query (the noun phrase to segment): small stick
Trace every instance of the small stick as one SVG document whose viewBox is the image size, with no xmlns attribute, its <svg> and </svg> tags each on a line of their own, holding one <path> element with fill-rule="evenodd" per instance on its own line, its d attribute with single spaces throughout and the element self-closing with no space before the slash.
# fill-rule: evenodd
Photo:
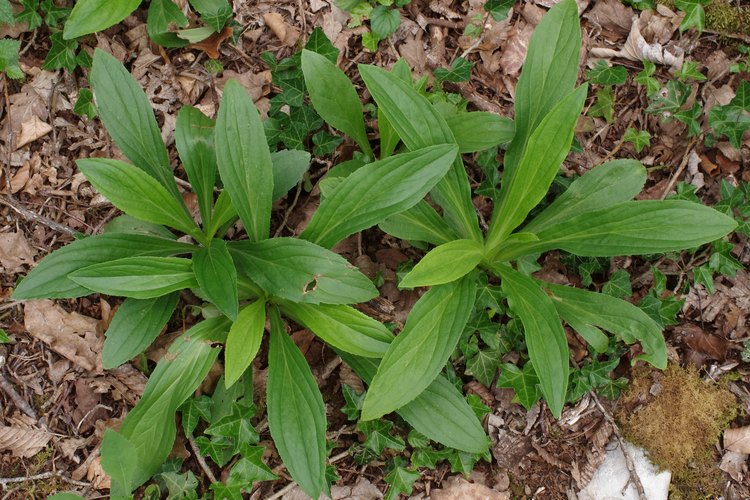
<svg viewBox="0 0 750 500">
<path fill-rule="evenodd" d="M 38 422 L 39 418 L 34 410 L 17 392 L 10 382 L 5 376 L 4 374 L 0 373 L 0 389 L 8 395 L 18 409 L 34 420 Z M 5 361 L 4 357 L 0 356 L 0 368 L 4 367 Z"/>
<path fill-rule="evenodd" d="M 293 489 L 296 485 L 296 483 L 292 482 L 288 484 L 283 488 L 269 497 L 268 498 L 267 500 L 274 500 L 283 496 L 288 492 Z"/>
<path fill-rule="evenodd" d="M 701 134 L 690 142 L 683 156 L 683 158 L 678 168 L 675 172 L 670 179 L 670 181 L 664 190 L 662 194 L 660 199 L 664 200 L 677 182 L 677 179 L 681 176 L 688 164 L 691 152 L 702 136 Z"/>
<path fill-rule="evenodd" d="M 0 485 L 4 489 L 6 489 L 8 484 L 19 483 L 30 481 L 42 480 L 56 477 L 68 483 L 81 487 L 89 488 L 91 484 L 86 482 L 78 481 L 68 477 L 59 472 L 47 472 L 29 476 L 6 478 L 0 478 Z"/>
<path fill-rule="evenodd" d="M 187 436 L 188 441 L 194 454 L 196 460 L 204 473 L 209 479 L 212 483 L 216 483 L 217 479 L 206 462 L 200 451 L 194 439 L 192 434 Z"/>
</svg>

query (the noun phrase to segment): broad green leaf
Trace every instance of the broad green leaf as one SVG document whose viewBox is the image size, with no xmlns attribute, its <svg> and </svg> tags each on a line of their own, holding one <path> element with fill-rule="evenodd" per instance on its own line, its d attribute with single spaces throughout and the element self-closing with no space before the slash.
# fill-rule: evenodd
<svg viewBox="0 0 750 500">
<path fill-rule="evenodd" d="M 578 325 L 602 328 L 615 334 L 628 344 L 639 341 L 646 352 L 635 359 L 644 359 L 659 369 L 665 369 L 667 364 L 667 357 L 665 341 L 658 324 L 639 308 L 628 302 L 611 296 L 579 289 L 573 287 L 543 283 L 544 287 L 552 293 L 552 301 L 563 319 L 578 331 Z"/>
<path fill-rule="evenodd" d="M 299 150 L 283 150 L 271 153 L 271 157 L 273 172 L 273 192 L 272 199 L 276 200 L 286 195 L 288 191 L 298 184 L 310 166 L 310 153 Z"/>
<path fill-rule="evenodd" d="M 642 190 L 646 180 L 646 170 L 638 161 L 625 159 L 609 161 L 595 167 L 571 183 L 567 190 L 522 229 L 526 232 L 536 233 L 566 220 L 584 213 L 606 208 L 619 203 L 629 201 Z"/>
<path fill-rule="evenodd" d="M 567 155 L 573 136 L 574 128 L 583 106 L 586 95 L 585 84 L 564 98 L 544 118 L 528 139 L 527 147 L 517 166 L 513 170 L 504 172 L 498 203 L 495 207 L 487 238 L 487 247 L 492 250 L 498 247 L 514 228 L 521 224 L 531 210 L 544 198 L 562 162 Z"/>
<path fill-rule="evenodd" d="M 146 172 L 160 182 L 177 200 L 182 200 L 169 163 L 169 158 L 163 142 L 150 104 L 144 92 L 132 76 L 115 57 L 97 48 L 94 53 L 92 70 L 89 78 L 94 91 L 100 116 L 107 130 L 116 144 L 133 164 Z"/>
<path fill-rule="evenodd" d="M 423 241 L 435 245 L 440 245 L 458 238 L 455 234 L 435 210 L 426 201 L 420 201 L 416 206 L 386 219 L 379 224 L 381 230 L 400 239 L 412 241 Z"/>
<path fill-rule="evenodd" d="M 175 32 L 175 28 L 186 28 L 190 22 L 180 8 L 171 0 L 151 0 L 148 11 L 147 22 L 147 30 L 149 38 L 159 45 L 166 47 L 173 48 L 185 46 L 188 42 L 180 38 Z"/>
<path fill-rule="evenodd" d="M 471 153 L 485 150 L 498 145 L 511 142 L 514 136 L 514 124 L 512 120 L 493 113 L 485 112 L 463 112 L 446 116 L 445 119 L 459 147 L 459 153 Z"/>
<path fill-rule="evenodd" d="M 156 256 L 161 257 L 190 253 L 197 247 L 169 239 L 139 234 L 128 234 L 108 233 L 78 240 L 53 252 L 36 265 L 14 290 L 13 299 L 24 300 L 46 298 L 73 298 L 88 295 L 92 292 L 68 278 L 69 274 L 88 266 L 128 257 Z"/>
<path fill-rule="evenodd" d="M 115 313 L 105 335 L 106 336 L 102 352 L 102 364 L 105 369 L 115 368 L 133 358 L 145 350 L 159 334 L 168 322 L 177 305 L 179 293 L 172 293 L 159 297 L 143 300 L 128 298 L 122 303 Z"/>
<path fill-rule="evenodd" d="M 383 5 L 377 5 L 371 12 L 369 17 L 372 31 L 382 40 L 387 38 L 394 33 L 400 24 L 401 18 L 399 11 L 397 9 L 389 8 Z"/>
<path fill-rule="evenodd" d="M 225 86 L 217 118 L 215 139 L 219 172 L 225 187 L 251 241 L 258 241 L 268 238 L 269 234 L 272 198 L 273 194 L 273 172 L 271 159 L 262 123 L 255 106 L 241 85 L 231 79 Z"/>
<path fill-rule="evenodd" d="M 455 240 L 439 246 L 428 252 L 406 276 L 399 282 L 399 288 L 412 288 L 436 285 L 452 282 L 464 276 L 473 270 L 482 260 L 484 253 L 483 245 L 473 240 Z"/>
<path fill-rule="evenodd" d="M 533 279 L 518 272 L 507 266 L 497 266 L 497 270 L 502 279 L 503 291 L 507 294 L 510 308 L 516 313 L 524 327 L 525 339 L 530 359 L 538 376 L 542 393 L 549 406 L 552 413 L 556 418 L 560 418 L 567 391 L 569 368 L 569 352 L 566 336 L 559 317 L 551 299 Z"/>
<path fill-rule="evenodd" d="M 141 234 L 176 240 L 177 236 L 168 229 L 162 225 L 147 222 L 125 214 L 111 220 L 103 226 L 102 233 L 114 233 Z"/>
<path fill-rule="evenodd" d="M 181 39 L 185 40 L 190 43 L 194 44 L 205 40 L 215 33 L 214 29 L 209 26 L 202 26 L 194 28 L 179 30 L 174 33 Z"/>
<path fill-rule="evenodd" d="M 61 493 L 56 493 L 47 497 L 47 500 L 86 500 L 78 494 L 70 492 L 59 492 Z"/>
<path fill-rule="evenodd" d="M 107 428 L 104 433 L 101 445 L 101 466 L 110 477 L 111 481 L 110 495 L 114 498 L 127 498 L 134 487 L 133 481 L 138 465 L 138 459 L 136 447 L 125 437 L 111 428 Z"/>
<path fill-rule="evenodd" d="M 71 39 L 103 30 L 120 22 L 133 12 L 140 4 L 142 0 L 77 0 L 64 26 L 64 39 Z"/>
<path fill-rule="evenodd" d="M 441 375 L 438 375 L 427 388 L 411 402 L 396 411 L 416 430 L 430 439 L 449 447 L 472 453 L 484 453 L 488 446 L 488 439 L 482 427 L 461 393 Z M 378 368 L 378 360 L 354 356 L 339 352 L 342 358 L 369 385 Z"/>
<path fill-rule="evenodd" d="M 323 400 L 307 361 L 289 336 L 284 330 L 277 310 L 272 308 L 270 317 L 271 325 L 268 361 L 267 398 L 268 423 L 274 443 L 284 463 L 293 479 L 299 484 L 303 491 L 313 498 L 317 498 L 328 489 L 325 480 L 326 436 L 326 415 Z"/>
<path fill-rule="evenodd" d="M 199 110 L 191 106 L 183 106 L 178 113 L 174 133 L 177 150 L 193 191 L 196 195 L 204 227 L 209 227 L 211 219 L 213 202 L 213 190 L 217 176 L 216 153 L 214 147 L 214 136 L 215 122 L 206 116 Z"/>
<path fill-rule="evenodd" d="M 322 303 L 331 304 L 346 304 L 364 302 L 377 296 L 377 290 L 370 280 L 342 257 L 321 247 L 307 241 L 293 238 L 274 238 L 255 243 L 247 241 L 229 243 L 229 248 L 240 272 L 245 274 L 257 284 L 267 293 L 290 301 L 314 304 Z"/>
<path fill-rule="evenodd" d="M 266 315 L 265 310 L 265 301 L 257 300 L 241 310 L 231 327 L 228 335 L 225 350 L 225 383 L 227 387 L 235 383 L 250 365 L 257 354 L 260 346 L 265 326 Z"/>
<path fill-rule="evenodd" d="M 434 381 L 455 348 L 472 311 L 476 292 L 475 275 L 471 274 L 455 282 L 433 287 L 417 301 L 410 313 L 403 330 L 391 344 L 379 366 L 368 392 L 362 412 L 361 420 L 372 420 L 400 408 L 414 399 Z"/>
<path fill-rule="evenodd" d="M 336 348 L 355 355 L 374 358 L 381 358 L 387 350 L 393 336 L 388 329 L 379 322 L 351 307 L 343 305 L 327 305 L 323 304 L 313 305 L 289 302 L 281 303 L 282 311 L 296 322 L 306 327 L 327 343 Z"/>
<path fill-rule="evenodd" d="M 227 0 L 189 0 L 190 5 L 200 14 L 201 20 L 209 26 L 215 32 L 221 31 L 225 24 L 233 15 L 232 7 Z"/>
<path fill-rule="evenodd" d="M 190 259 L 167 257 L 130 257 L 104 262 L 79 269 L 69 274 L 70 279 L 84 287 L 95 292 L 111 295 L 145 299 L 158 297 L 176 291 L 197 286 Z"/>
<path fill-rule="evenodd" d="M 199 323 L 174 341 L 165 356 L 157 365 L 150 377 L 140 400 L 125 418 L 119 432 L 135 446 L 138 457 L 138 461 L 132 484 L 133 488 L 141 485 L 155 473 L 167 458 L 172 448 L 176 434 L 175 413 L 185 400 L 191 396 L 202 382 L 215 362 L 219 352 L 214 343 L 224 341 L 228 327 L 228 321 L 224 318 L 213 318 Z"/>
<path fill-rule="evenodd" d="M 414 89 L 411 83 L 405 82 L 398 76 L 373 66 L 358 65 L 360 73 L 375 101 L 408 149 L 412 151 L 430 146 L 442 144 L 456 144 L 456 140 L 445 120 L 426 98 Z M 481 240 L 481 235 L 471 198 L 471 191 L 467 175 L 460 157 L 456 157 L 448 173 L 431 192 L 432 199 L 443 208 L 447 220 L 455 232 L 463 238 Z"/>
<path fill-rule="evenodd" d="M 215 238 L 209 245 L 193 253 L 193 271 L 199 287 L 208 299 L 212 303 L 224 314 L 234 321 L 237 317 L 238 305 L 237 272 L 230 254 L 224 241 Z"/>
<path fill-rule="evenodd" d="M 380 158 L 383 159 L 391 156 L 400 142 L 400 138 L 380 108 L 377 109 L 377 122 L 380 144 Z"/>
<path fill-rule="evenodd" d="M 362 106 L 355 88 L 344 72 L 340 69 L 325 56 L 308 50 L 302 50 L 301 65 L 310 99 L 316 111 L 328 124 L 352 138 L 367 156 L 373 156 L 365 128 L 362 112 Z"/>
<path fill-rule="evenodd" d="M 553 108 L 574 90 L 577 76 L 581 42 L 581 34 L 577 3 L 573 0 L 563 0 L 548 11 L 534 31 L 530 39 L 526 59 L 516 87 L 515 104 L 515 133 L 514 138 L 505 156 L 505 175 L 514 176 L 513 171 L 521 162 L 527 147 L 527 143 L 535 129 Z"/>
<path fill-rule="evenodd" d="M 414 206 L 436 185 L 449 169 L 457 153 L 457 147 L 448 145 L 439 145 L 397 155 L 365 165 L 352 173 L 337 185 L 322 201 L 309 224 L 300 237 L 329 248 L 347 236 L 370 227 L 387 218 Z"/>
<path fill-rule="evenodd" d="M 6 74 L 9 78 L 16 79 L 22 79 L 25 75 L 19 65 L 19 53 L 21 41 L 8 38 L 4 38 L 0 40 L 0 72 Z"/>
<path fill-rule="evenodd" d="M 675 6 L 686 14 L 679 26 L 680 32 L 686 31 L 691 28 L 695 28 L 699 33 L 703 31 L 705 23 L 705 12 L 703 5 L 709 4 L 710 0 L 675 0 Z"/>
<path fill-rule="evenodd" d="M 77 159 L 77 165 L 81 171 L 96 189 L 117 207 L 127 214 L 145 221 L 169 226 L 189 234 L 195 235 L 198 229 L 183 203 L 177 200 L 157 181 L 153 178 L 134 166 L 117 160 L 100 158 L 96 159 Z"/>
</svg>

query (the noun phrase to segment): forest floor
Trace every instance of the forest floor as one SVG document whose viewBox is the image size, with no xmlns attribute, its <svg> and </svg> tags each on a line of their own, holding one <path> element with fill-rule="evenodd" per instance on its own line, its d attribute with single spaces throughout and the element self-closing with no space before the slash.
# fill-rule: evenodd
<svg viewBox="0 0 750 500">
<path fill-rule="evenodd" d="M 120 300 L 96 295 L 81 299 L 20 303 L 10 299 L 16 282 L 49 252 L 73 240 L 73 233 L 97 234 L 118 212 L 89 185 L 73 163 L 80 157 L 119 157 L 101 122 L 72 112 L 82 89 L 89 88 L 86 69 L 47 71 L 41 68 L 52 43 L 46 26 L 29 31 L 22 26 L 0 26 L 3 35 L 21 39 L 23 80 L 3 80 L 4 97 L 0 97 L 2 176 L 0 184 L 0 324 L 10 340 L 0 347 L 0 498 L 42 498 L 54 491 L 75 490 L 89 498 L 106 498 L 108 483 L 98 459 L 103 430 L 117 425 L 142 394 L 148 371 L 163 355 L 166 342 L 193 321 L 189 308 L 199 303 L 195 297 L 184 297 L 180 314 L 140 361 L 111 370 L 101 369 L 102 335 Z M 710 248 L 652 259 L 620 258 L 603 263 L 571 260 L 553 251 L 540 262 L 548 279 L 601 289 L 616 270 L 626 270 L 633 302 L 658 294 L 666 325 L 664 332 L 673 368 L 661 374 L 623 359 L 611 376 L 630 379 L 629 387 L 614 401 L 588 394 L 567 407 L 558 421 L 539 403 L 528 411 L 513 401 L 513 392 L 464 377 L 465 392 L 476 394 L 491 410 L 484 423 L 493 441 L 491 463 L 479 461 L 465 478 L 448 461 L 420 471 L 411 493 L 417 498 L 570 498 L 587 484 L 618 433 L 642 443 L 660 464 L 673 470 L 673 498 L 750 498 L 748 471 L 750 408 L 750 336 L 747 319 L 750 309 L 750 252 L 746 224 L 724 251 Z M 173 129 L 180 105 L 194 105 L 210 116 L 215 113 L 225 81 L 238 78 L 265 115 L 279 90 L 261 54 L 269 52 L 278 60 L 292 55 L 319 26 L 340 51 L 339 64 L 363 90 L 355 64 L 368 63 L 388 67 L 403 56 L 418 77 L 446 67 L 460 55 L 473 64 L 469 81 L 445 84 L 445 90 L 463 98 L 470 108 L 512 117 L 514 91 L 530 34 L 554 0 L 518 1 L 505 21 L 485 15 L 483 1 L 415 0 L 402 9 L 401 27 L 373 53 L 362 48 L 363 27 L 348 27 L 349 17 L 327 0 L 233 1 L 239 37 L 210 46 L 165 50 L 148 41 L 144 8 L 111 29 L 80 39 L 81 50 L 105 49 L 122 61 L 144 88 L 153 105 L 172 159 L 176 158 Z M 714 206 L 750 180 L 750 141 L 747 134 L 739 149 L 720 136 L 710 142 L 709 109 L 731 102 L 749 68 L 734 73 L 730 68 L 747 60 L 740 50 L 749 38 L 741 33 L 679 31 L 683 13 L 661 6 L 658 11 L 637 11 L 616 0 L 578 1 L 584 35 L 579 82 L 601 59 L 626 69 L 627 79 L 615 85 L 593 85 L 576 136 L 580 148 L 569 155 L 562 168 L 563 176 L 579 175 L 610 158 L 635 158 L 648 168 L 649 180 L 639 200 L 695 193 L 702 203 Z M 327 404 L 330 436 L 337 437 L 331 456 L 339 477 L 335 498 L 381 498 L 385 489 L 386 459 L 409 451 L 391 452 L 362 466 L 349 451 L 362 437 L 342 412 L 342 384 L 362 385 L 330 349 L 304 329 L 293 335 L 312 367 Z M 380 320 L 402 324 L 418 293 L 399 290 L 394 283 L 399 264 L 421 253 L 373 228 L 335 248 L 372 278 L 380 277 L 381 299 L 367 306 Z M 653 78 L 664 87 L 689 60 L 705 78 L 685 78 L 690 91 L 681 109 L 700 103 L 692 118 L 700 130 L 691 136 L 688 124 L 654 114 L 640 74 L 646 49 L 657 62 Z M 343 141 L 334 151 L 314 159 L 309 176 L 296 193 L 276 203 L 276 229 L 283 235 L 298 235 L 320 199 L 316 184 L 331 166 L 352 155 L 352 144 Z M 300 498 L 275 453 L 267 429 L 260 434 L 268 464 L 281 479 L 257 484 L 250 498 Z M 182 436 L 173 450 L 205 487 L 207 479 L 190 443 Z M 713 293 L 694 279 L 693 269 L 714 260 Z M 642 149 L 623 139 L 627 129 L 650 132 L 650 144 Z M 588 355 L 585 345 L 571 333 L 569 341 L 575 362 L 583 363 Z M 216 74 L 206 70 L 210 52 L 217 51 L 223 70 Z M 482 183 L 481 169 L 467 160 L 475 188 Z M 255 363 L 255 385 L 264 384 L 265 365 Z M 736 446 L 719 437 L 726 426 L 735 431 Z M 479 212 L 487 211 L 488 199 L 478 195 L 474 201 Z M 667 278 L 662 290 L 654 280 L 654 266 Z M 636 419 L 643 406 L 651 408 L 646 419 Z M 738 201 L 735 208 L 748 210 L 748 200 Z"/>
</svg>

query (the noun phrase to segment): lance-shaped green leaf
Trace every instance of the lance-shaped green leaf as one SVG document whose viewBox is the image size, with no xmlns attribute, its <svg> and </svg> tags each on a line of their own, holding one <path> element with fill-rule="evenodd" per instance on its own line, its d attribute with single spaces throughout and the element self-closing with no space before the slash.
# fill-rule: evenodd
<svg viewBox="0 0 750 500">
<path fill-rule="evenodd" d="M 102 233 L 112 233 L 143 234 L 177 240 L 177 236 L 169 229 L 162 225 L 147 222 L 125 214 L 113 218 L 102 227 Z"/>
<path fill-rule="evenodd" d="M 415 150 L 438 144 L 456 144 L 456 140 L 445 120 L 426 98 L 417 92 L 410 83 L 406 82 L 394 74 L 373 66 L 359 65 L 359 71 L 374 99 L 391 125 L 409 150 Z M 464 238 L 480 240 L 481 235 L 471 198 L 471 190 L 461 157 L 457 157 L 446 175 L 431 192 L 432 199 L 443 208 L 447 220 L 454 231 Z"/>
<path fill-rule="evenodd" d="M 372 157 L 372 152 L 366 132 L 362 111 L 362 106 L 356 90 L 344 72 L 340 69 L 325 56 L 308 50 L 302 50 L 301 64 L 306 86 L 313 106 L 318 113 L 328 124 L 352 138 L 360 147 L 363 153 Z"/>
<path fill-rule="evenodd" d="M 175 199 L 182 200 L 169 164 L 169 158 L 163 142 L 150 104 L 144 92 L 135 80 L 117 59 L 98 48 L 94 53 L 92 69 L 90 75 L 90 81 L 94 91 L 100 116 L 107 130 L 116 144 L 133 164 L 159 181 Z"/>
<path fill-rule="evenodd" d="M 263 126 L 255 106 L 241 85 L 231 79 L 225 86 L 221 104 L 218 113 L 215 136 L 217 159 L 219 172 L 225 187 L 251 241 L 259 241 L 269 237 L 271 209 L 273 192 L 273 174 L 271 158 Z"/>
<path fill-rule="evenodd" d="M 435 245 L 439 245 L 457 239 L 456 235 L 447 224 L 443 218 L 425 201 L 420 201 L 417 205 L 405 211 L 387 218 L 379 224 L 381 230 L 400 239 L 412 241 L 422 241 Z"/>
<path fill-rule="evenodd" d="M 526 232 L 536 233 L 540 231 L 583 213 L 601 209 L 630 200 L 642 191 L 646 178 L 646 170 L 638 161 L 625 159 L 610 161 L 595 167 L 571 183 L 567 190 L 522 229 Z"/>
<path fill-rule="evenodd" d="M 495 208 L 487 237 L 487 246 L 491 251 L 497 248 L 514 228 L 521 224 L 531 210 L 544 198 L 562 162 L 567 155 L 573 136 L 574 128 L 586 97 L 586 86 L 582 86 L 567 96 L 556 106 L 548 114 L 532 134 L 528 141 L 528 147 L 516 169 L 504 172 L 498 203 Z"/>
<path fill-rule="evenodd" d="M 140 4 L 142 0 L 78 0 L 74 6 L 64 26 L 63 37 L 68 40 L 80 37 L 84 35 L 104 30 L 120 22 L 133 12 Z"/>
<path fill-rule="evenodd" d="M 132 488 L 138 487 L 150 478 L 166 460 L 172 448 L 176 434 L 175 414 L 179 406 L 192 395 L 205 378 L 218 356 L 219 349 L 214 347 L 214 342 L 223 342 L 230 323 L 222 317 L 203 321 L 186 332 L 172 343 L 167 354 L 157 365 L 150 377 L 140 400 L 125 418 L 120 429 L 120 434 L 127 439 L 135 446 L 138 457 L 138 464 L 131 483 Z"/>
<path fill-rule="evenodd" d="M 377 290 L 369 279 L 339 255 L 307 241 L 293 238 L 275 238 L 255 243 L 247 241 L 229 243 L 230 251 L 240 271 L 250 278 L 267 293 L 294 302 L 310 303 L 345 304 L 364 302 L 377 296 Z"/>
<path fill-rule="evenodd" d="M 457 147 L 450 145 L 438 145 L 394 156 L 368 164 L 355 171 L 338 183 L 322 201 L 318 209 L 307 227 L 300 237 L 329 248 L 342 239 L 358 231 L 368 228 L 389 217 L 416 205 L 445 174 L 450 167 L 457 153 Z"/>
<path fill-rule="evenodd" d="M 523 325 L 528 353 L 539 379 L 542 392 L 554 416 L 560 418 L 567 391 L 569 368 L 569 351 L 565 334 L 559 317 L 551 299 L 533 279 L 518 272 L 507 266 L 498 266 L 496 269 L 501 277 L 503 290 L 507 294 L 510 307 L 517 314 Z"/>
<path fill-rule="evenodd" d="M 115 499 L 128 498 L 133 487 L 132 480 L 138 468 L 138 455 L 135 446 L 126 438 L 111 428 L 107 428 L 104 433 L 100 449 L 101 457 L 101 466 L 110 477 L 110 497 Z M 75 498 L 83 498 L 76 495 Z"/>
<path fill-rule="evenodd" d="M 91 265 L 127 257 L 154 256 L 164 257 L 174 255 L 190 253 L 197 247 L 169 239 L 149 235 L 137 234 L 107 233 L 78 240 L 51 253 L 32 269 L 16 288 L 13 293 L 13 299 L 24 300 L 44 298 L 72 298 L 89 295 L 92 291 L 67 278 L 70 273 Z"/>
<path fill-rule="evenodd" d="M 214 138 L 215 122 L 206 116 L 199 110 L 191 106 L 183 106 L 178 113 L 175 128 L 175 144 L 179 153 L 181 161 L 197 199 L 204 227 L 209 227 L 213 202 L 213 190 L 217 174 L 216 155 L 214 147 Z"/>
<path fill-rule="evenodd" d="M 242 308 L 229 331 L 225 348 L 225 383 L 228 388 L 236 382 L 250 365 L 257 354 L 260 347 L 264 330 L 266 317 L 264 300 L 258 300 Z"/>
<path fill-rule="evenodd" d="M 462 112 L 446 116 L 445 119 L 459 147 L 460 153 L 471 153 L 488 149 L 501 144 L 507 144 L 513 139 L 515 129 L 513 121 L 494 113 L 484 112 Z"/>
<path fill-rule="evenodd" d="M 232 258 L 223 240 L 213 239 L 208 246 L 200 249 L 193 254 L 193 271 L 199 287 L 209 301 L 213 303 L 221 312 L 233 320 L 237 317 L 238 307 L 237 274 Z"/>
<path fill-rule="evenodd" d="M 292 477 L 309 496 L 317 499 L 327 488 L 325 477 L 326 441 L 326 416 L 323 400 L 307 361 L 284 329 L 278 311 L 271 307 L 270 314 L 271 326 L 268 358 L 267 407 L 269 428 L 279 454 Z"/>
<path fill-rule="evenodd" d="M 286 301 L 281 303 L 282 311 L 296 322 L 306 327 L 327 343 L 336 348 L 359 356 L 375 358 L 381 358 L 387 350 L 393 336 L 389 330 L 379 322 L 351 307 L 343 305 L 327 305 L 323 304 L 311 305 Z"/>
<path fill-rule="evenodd" d="M 473 274 L 452 283 L 435 286 L 417 301 L 407 319 L 404 329 L 391 344 L 380 364 L 367 394 L 361 416 L 361 420 L 372 420 L 397 409 L 412 401 L 429 386 L 438 375 L 456 346 L 473 308 L 476 291 L 475 278 Z"/>
<path fill-rule="evenodd" d="M 438 375 L 427 388 L 412 401 L 396 411 L 417 431 L 430 439 L 446 446 L 470 453 L 484 453 L 488 445 L 488 439 L 479 421 L 461 393 L 442 375 Z M 379 360 L 360 357 L 337 351 L 344 360 L 369 385 L 377 371 Z"/>
<path fill-rule="evenodd" d="M 514 175 L 513 171 L 522 160 L 530 137 L 536 128 L 550 111 L 573 90 L 577 79 L 581 40 L 581 33 L 576 2 L 572 0 L 564 0 L 551 9 L 542 19 L 529 40 L 529 47 L 522 71 L 517 84 L 514 102 L 515 136 L 504 158 L 505 169 L 504 175 Z"/>
<path fill-rule="evenodd" d="M 553 302 L 561 317 L 578 331 L 577 324 L 601 328 L 615 334 L 628 344 L 640 342 L 646 353 L 639 356 L 635 359 L 642 359 L 661 369 L 665 369 L 667 365 L 666 345 L 659 325 L 642 310 L 629 302 L 607 295 L 579 289 L 573 287 L 543 283 L 543 286 L 551 292 Z"/>
<path fill-rule="evenodd" d="M 82 286 L 92 291 L 109 295 L 146 299 L 162 296 L 174 291 L 197 286 L 190 259 L 167 257 L 129 257 L 105 262 L 85 267 L 69 274 L 70 279 Z"/>
<path fill-rule="evenodd" d="M 483 258 L 484 248 L 482 244 L 472 240 L 456 240 L 436 247 L 426 254 L 417 264 L 401 281 L 399 285 L 400 288 L 411 288 L 449 283 L 463 277 L 475 268 Z"/>
<path fill-rule="evenodd" d="M 77 165 L 81 171 L 96 189 L 117 207 L 127 214 L 145 221 L 169 226 L 189 234 L 195 234 L 198 228 L 182 202 L 178 201 L 157 181 L 134 166 L 117 160 L 103 159 L 77 159 Z"/>
<path fill-rule="evenodd" d="M 106 332 L 102 353 L 102 364 L 105 369 L 112 369 L 130 360 L 145 350 L 156 338 L 168 322 L 177 305 L 179 294 L 175 292 L 167 295 L 150 299 L 137 299 L 129 298 L 124 301 L 116 311 Z"/>
<path fill-rule="evenodd" d="M 297 185 L 310 166 L 310 153 L 298 150 L 281 150 L 271 154 L 274 181 L 272 198 L 275 200 L 287 194 L 290 189 Z"/>
</svg>

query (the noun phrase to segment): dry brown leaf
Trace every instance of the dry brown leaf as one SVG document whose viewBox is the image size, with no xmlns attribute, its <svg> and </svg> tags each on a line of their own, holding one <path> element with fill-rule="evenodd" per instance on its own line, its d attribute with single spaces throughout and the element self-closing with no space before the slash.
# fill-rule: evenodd
<svg viewBox="0 0 750 500">
<path fill-rule="evenodd" d="M 744 453 L 740 453 L 732 451 L 727 451 L 723 456 L 719 468 L 728 474 L 737 482 L 742 483 L 744 477 L 747 473 L 747 461 L 748 455 Z"/>
<path fill-rule="evenodd" d="M 232 36 L 233 32 L 232 28 L 226 25 L 221 32 L 215 33 L 204 40 L 190 45 L 187 47 L 201 50 L 207 54 L 210 59 L 218 59 L 220 55 L 219 50 L 223 42 Z"/>
<path fill-rule="evenodd" d="M 442 483 L 442 488 L 433 490 L 430 496 L 431 500 L 510 500 L 510 492 L 499 492 L 481 484 L 471 483 L 460 476 L 452 476 Z"/>
<path fill-rule="evenodd" d="M 10 451 L 14 456 L 24 458 L 31 458 L 44 448 L 52 437 L 52 434 L 39 430 L 14 427 L 0 426 L 0 450 Z"/>
<path fill-rule="evenodd" d="M 273 32 L 278 39 L 286 46 L 291 47 L 295 45 L 300 36 L 300 31 L 286 22 L 281 14 L 274 12 L 270 12 L 263 15 L 264 22 Z"/>
<path fill-rule="evenodd" d="M 529 39 L 535 27 L 527 23 L 518 23 L 511 28 L 511 34 L 508 39 L 503 50 L 500 60 L 500 66 L 504 74 L 513 77 L 518 75 L 524 62 L 528 48 Z"/>
<path fill-rule="evenodd" d="M 270 71 L 265 71 L 258 73 L 247 72 L 239 73 L 232 70 L 225 70 L 220 78 L 216 79 L 216 85 L 222 89 L 226 82 L 231 79 L 237 80 L 245 89 L 254 101 L 258 101 L 262 97 L 268 93 L 270 89 L 271 77 Z"/>
<path fill-rule="evenodd" d="M 603 30 L 603 34 L 610 40 L 616 40 L 626 36 L 630 29 L 633 12 L 631 8 L 626 6 L 619 0 L 601 0 L 596 2 L 590 11 L 584 16 Z"/>
<path fill-rule="evenodd" d="M 55 444 L 63 456 L 71 460 L 77 464 L 81 461 L 76 452 L 88 444 L 89 439 L 85 438 L 66 438 Z"/>
<path fill-rule="evenodd" d="M 334 485 L 331 489 L 331 500 L 374 500 L 383 498 L 383 495 L 377 487 L 364 477 L 360 477 L 354 485 L 348 486 L 342 486 Z"/>
<path fill-rule="evenodd" d="M 24 303 L 24 325 L 29 334 L 42 341 L 59 354 L 77 364 L 86 370 L 98 373 L 103 372 L 101 361 L 101 350 L 103 341 L 100 324 L 98 320 L 73 312 L 67 312 L 50 300 L 35 300 Z"/>
<path fill-rule="evenodd" d="M 92 487 L 97 490 L 110 489 L 110 484 L 111 480 L 110 478 L 103 469 L 101 465 L 101 457 L 97 456 L 89 463 L 86 476 Z"/>
<path fill-rule="evenodd" d="M 746 426 L 738 428 L 725 430 L 723 440 L 724 444 L 724 448 L 730 451 L 747 454 L 750 454 L 750 426 Z"/>
<path fill-rule="evenodd" d="M 33 263 L 33 258 L 37 252 L 28 242 L 23 233 L 6 233 L 0 234 L 0 266 L 6 273 L 11 274 L 15 273 L 22 269 L 22 265 L 28 265 Z"/>
<path fill-rule="evenodd" d="M 33 117 L 21 124 L 21 130 L 16 140 L 16 149 L 20 148 L 46 135 L 52 131 L 52 127 L 47 123 L 36 116 Z"/>
</svg>

